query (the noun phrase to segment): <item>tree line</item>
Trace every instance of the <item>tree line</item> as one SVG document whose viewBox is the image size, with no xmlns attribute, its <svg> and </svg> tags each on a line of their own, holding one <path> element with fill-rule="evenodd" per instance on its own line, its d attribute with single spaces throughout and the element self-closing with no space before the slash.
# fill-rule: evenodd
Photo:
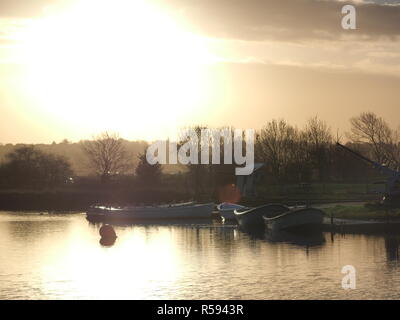
<svg viewBox="0 0 400 320">
<path fill-rule="evenodd" d="M 258 161 L 267 163 L 267 169 L 270 179 L 276 182 L 309 182 L 313 181 L 322 182 L 340 181 L 351 182 L 361 181 L 376 175 L 376 171 L 372 170 L 367 164 L 345 151 L 337 147 L 336 142 L 345 143 L 343 137 L 333 133 L 330 127 L 323 121 L 315 117 L 309 120 L 304 127 L 300 129 L 282 120 L 272 120 L 258 132 L 256 146 L 256 157 Z M 371 112 L 366 112 L 350 119 L 350 131 L 345 133 L 346 143 L 349 147 L 372 160 L 395 169 L 399 168 L 400 160 L 400 139 L 399 132 L 391 127 L 384 119 Z"/>
<path fill-rule="evenodd" d="M 300 128 L 291 124 L 284 120 L 272 120 L 256 132 L 255 147 L 255 162 L 263 163 L 262 174 L 263 178 L 261 183 L 265 184 L 318 183 L 362 183 L 371 182 L 381 179 L 380 173 L 365 162 L 337 146 L 337 142 L 345 144 L 355 151 L 377 162 L 395 169 L 399 167 L 400 155 L 400 135 L 398 131 L 391 128 L 384 119 L 371 112 L 366 112 L 350 119 L 350 131 L 341 136 L 330 128 L 327 123 L 316 116 L 308 120 L 304 127 Z M 218 189 L 227 184 L 235 183 L 234 169 L 235 165 L 187 165 L 192 190 L 197 194 L 207 192 L 215 193 Z M 195 130 L 198 134 L 207 126 L 196 126 Z M 221 153 L 223 149 L 223 140 L 221 140 Z M 199 150 L 203 147 L 199 143 Z"/>
<path fill-rule="evenodd" d="M 317 117 L 310 118 L 304 127 L 299 128 L 283 120 L 271 120 L 262 128 L 256 132 L 255 149 L 255 161 L 264 163 L 265 183 L 277 184 L 282 183 L 323 182 L 361 182 L 376 176 L 376 172 L 360 160 L 336 146 L 336 142 L 343 142 L 355 150 L 375 161 L 397 169 L 400 164 L 400 133 L 391 127 L 384 119 L 371 112 L 366 112 L 350 119 L 350 131 L 343 137 L 333 133 L 328 124 Z M 138 154 L 135 166 L 132 160 L 133 156 L 127 149 L 123 139 L 114 133 L 105 132 L 90 140 L 81 142 L 81 146 L 87 166 L 98 179 L 99 183 L 105 184 L 128 177 L 134 177 L 137 184 L 144 187 L 153 187 L 162 184 L 163 171 L 161 165 L 151 165 L 147 163 L 145 153 Z M 4 188 L 52 188 L 74 183 L 75 176 L 69 160 L 65 157 L 40 150 L 30 144 L 17 148 L 6 155 L 5 159 L 0 165 L 0 186 Z M 222 185 L 235 182 L 234 169 L 235 165 L 189 165 L 183 170 L 189 187 L 196 194 L 215 191 Z M 207 126 L 195 126 L 194 128 L 198 134 Z M 186 142 L 184 136 L 178 141 L 178 145 Z M 221 140 L 221 153 L 225 149 Z"/>
</svg>

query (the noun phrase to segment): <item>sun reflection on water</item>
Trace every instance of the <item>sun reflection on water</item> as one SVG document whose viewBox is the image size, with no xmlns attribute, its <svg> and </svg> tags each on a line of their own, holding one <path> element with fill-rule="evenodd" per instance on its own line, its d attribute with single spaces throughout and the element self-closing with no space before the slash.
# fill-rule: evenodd
<svg viewBox="0 0 400 320">
<path fill-rule="evenodd" d="M 72 231 L 71 239 L 66 252 L 60 256 L 49 256 L 42 270 L 42 277 L 49 292 L 59 292 L 64 290 L 64 297 L 72 297 L 77 291 L 84 297 L 98 297 L 110 299 L 142 299 L 148 297 L 151 292 L 156 296 L 159 289 L 164 285 L 172 285 L 179 277 L 179 257 L 173 245 L 170 233 L 166 230 L 159 230 L 156 237 L 152 237 L 145 228 L 135 228 L 134 232 L 131 228 L 118 230 L 118 238 L 112 247 L 94 246 L 95 240 L 95 233 L 88 237 L 84 236 L 87 226 L 80 226 Z M 59 281 L 61 271 L 62 278 L 69 279 L 67 292 L 65 292 L 66 286 L 65 281 Z"/>
</svg>

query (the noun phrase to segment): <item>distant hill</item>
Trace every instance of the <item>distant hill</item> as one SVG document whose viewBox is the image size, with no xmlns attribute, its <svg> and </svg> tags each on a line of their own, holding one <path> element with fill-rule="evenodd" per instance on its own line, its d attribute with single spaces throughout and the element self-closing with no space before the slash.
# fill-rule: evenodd
<svg viewBox="0 0 400 320">
<path fill-rule="evenodd" d="M 90 169 L 86 158 L 82 148 L 83 141 L 76 143 L 72 143 L 65 140 L 61 143 L 43 144 L 39 144 L 33 145 L 38 149 L 48 153 L 65 156 L 69 160 L 76 175 L 81 176 L 86 176 L 94 174 Z M 129 154 L 132 160 L 132 174 L 138 161 L 138 155 L 142 153 L 146 150 L 148 143 L 144 141 L 130 141 L 124 140 L 124 143 Z M 0 163 L 4 162 L 6 154 L 19 147 L 24 146 L 24 144 L 8 144 L 4 145 L 0 145 Z M 175 173 L 185 171 L 184 166 L 174 165 L 165 165 L 162 170 L 166 173 Z"/>
</svg>

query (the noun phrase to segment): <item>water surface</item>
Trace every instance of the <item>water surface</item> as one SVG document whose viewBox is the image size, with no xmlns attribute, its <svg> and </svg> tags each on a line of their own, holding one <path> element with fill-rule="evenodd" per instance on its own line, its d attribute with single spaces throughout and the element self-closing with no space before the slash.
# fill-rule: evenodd
<svg viewBox="0 0 400 320">
<path fill-rule="evenodd" d="M 269 239 L 255 238 L 241 231 L 233 224 L 224 225 L 218 221 L 188 222 L 181 224 L 147 224 L 114 226 L 119 237 L 112 246 L 104 246 L 99 243 L 99 225 L 90 224 L 83 214 L 45 215 L 30 213 L 0 212 L 0 299 L 396 299 L 400 299 L 399 236 L 341 235 L 322 234 L 309 238 L 298 236 L 280 236 Z M 344 290 L 341 285 L 343 275 L 340 270 L 346 265 L 353 265 L 357 272 L 356 290 Z"/>
</svg>

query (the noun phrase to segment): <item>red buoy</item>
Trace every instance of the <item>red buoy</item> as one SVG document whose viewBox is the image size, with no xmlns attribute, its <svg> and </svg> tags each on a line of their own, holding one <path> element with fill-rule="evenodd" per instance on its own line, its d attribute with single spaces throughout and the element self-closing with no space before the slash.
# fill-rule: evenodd
<svg viewBox="0 0 400 320">
<path fill-rule="evenodd" d="M 99 231 L 101 237 L 107 239 L 116 239 L 117 237 L 116 233 L 113 227 L 107 224 L 103 224 L 105 225 L 102 225 Z"/>
</svg>

